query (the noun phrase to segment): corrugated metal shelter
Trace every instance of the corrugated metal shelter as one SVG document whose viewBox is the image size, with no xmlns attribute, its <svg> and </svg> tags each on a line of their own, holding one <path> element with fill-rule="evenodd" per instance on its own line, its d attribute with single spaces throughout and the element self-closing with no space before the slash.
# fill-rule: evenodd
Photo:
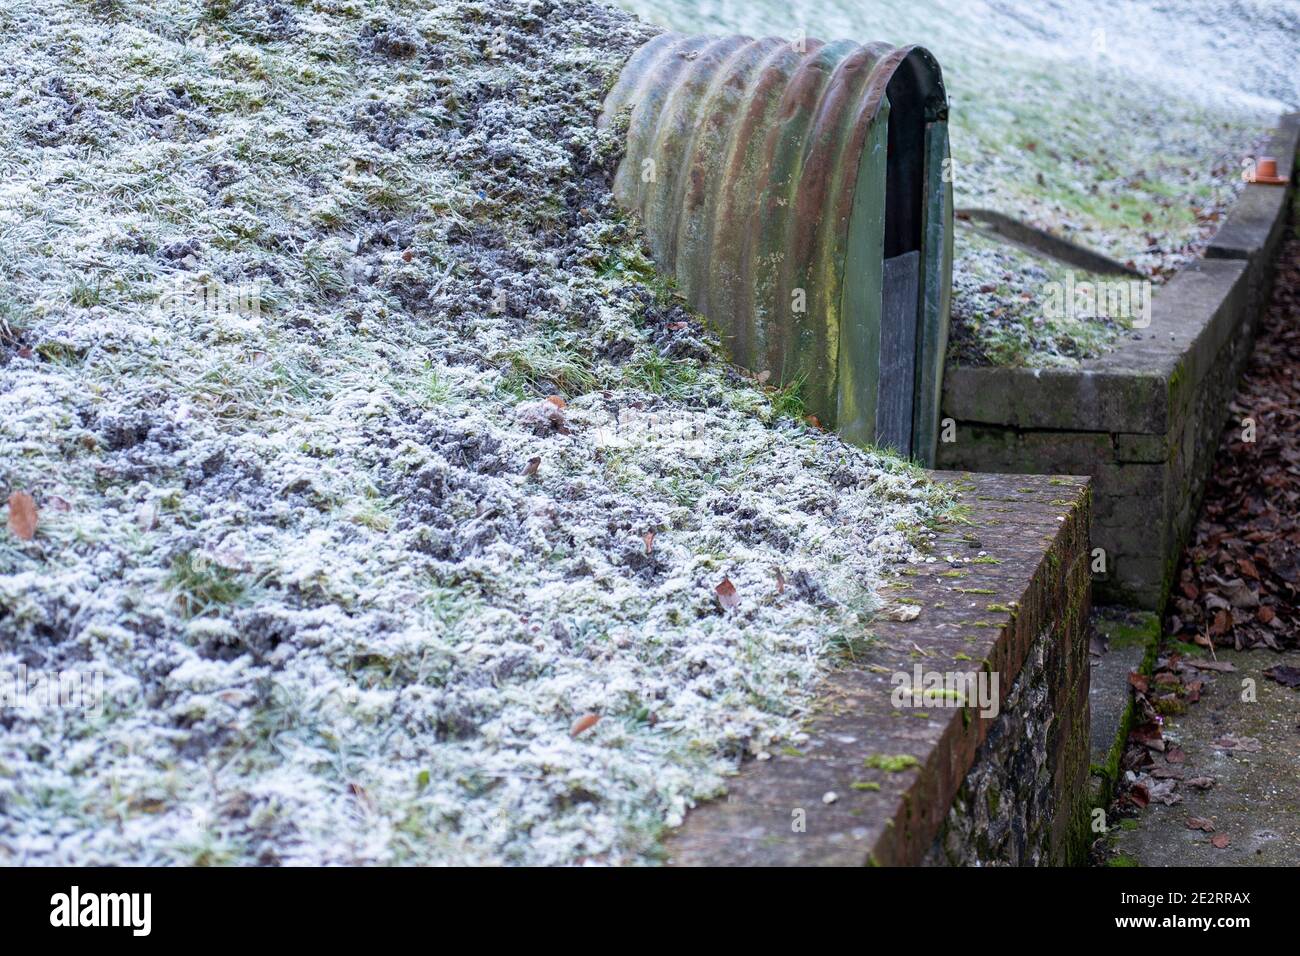
<svg viewBox="0 0 1300 956">
<path fill-rule="evenodd" d="M 927 463 L 933 458 L 948 319 L 951 277 L 952 199 L 948 168 L 947 105 L 938 64 L 925 49 L 879 44 L 669 35 L 658 36 L 633 54 L 605 103 L 604 123 L 628 113 L 627 151 L 615 179 L 615 195 L 642 219 L 656 264 L 675 278 L 687 301 L 719 329 L 734 361 L 756 372 L 769 371 L 774 383 L 802 381 L 807 409 L 854 443 L 886 445 Z"/>
</svg>

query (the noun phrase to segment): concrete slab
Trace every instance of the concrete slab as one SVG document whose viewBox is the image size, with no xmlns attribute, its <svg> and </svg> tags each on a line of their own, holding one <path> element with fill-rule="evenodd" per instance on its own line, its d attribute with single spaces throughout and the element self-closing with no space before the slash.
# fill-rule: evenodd
<svg viewBox="0 0 1300 956">
<path fill-rule="evenodd" d="M 1184 714 L 1167 718 L 1164 735 L 1185 751 L 1185 762 L 1177 765 L 1186 780 L 1210 776 L 1216 783 L 1206 791 L 1180 782 L 1177 788 L 1183 802 L 1172 807 L 1153 802 L 1138 818 L 1110 831 L 1118 863 L 1145 866 L 1195 866 L 1300 865 L 1300 692 L 1264 678 L 1262 671 L 1276 665 L 1300 666 L 1300 650 L 1278 655 L 1268 651 L 1240 652 L 1220 650 L 1217 659 L 1235 664 L 1236 672 L 1223 674 L 1201 673 L 1208 680 L 1199 702 L 1189 706 Z M 1214 832 L 1187 828 L 1189 817 L 1213 821 Z M 1243 681 L 1253 681 L 1255 700 L 1243 700 Z M 1226 836 L 1230 842 L 1221 849 L 1210 842 L 1214 835 Z M 1246 749 L 1229 749 L 1223 745 L 1228 737 L 1246 745 Z"/>
<path fill-rule="evenodd" d="M 1109 607 L 1095 608 L 1092 615 L 1093 643 L 1089 689 L 1091 770 L 1094 806 L 1102 806 L 1109 803 L 1117 777 L 1119 765 L 1129 728 L 1132 703 L 1128 674 L 1148 672 L 1153 662 L 1160 631 L 1159 619 L 1153 614 Z"/>
</svg>

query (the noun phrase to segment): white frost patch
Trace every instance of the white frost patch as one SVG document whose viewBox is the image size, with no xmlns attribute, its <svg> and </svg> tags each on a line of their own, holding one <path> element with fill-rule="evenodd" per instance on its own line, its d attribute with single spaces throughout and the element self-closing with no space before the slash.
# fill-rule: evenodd
<svg viewBox="0 0 1300 956">
<path fill-rule="evenodd" d="M 618 140 L 593 126 L 607 83 L 645 32 L 625 15 L 585 2 L 372 2 L 302 6 L 277 0 L 0 3 L 0 224 L 0 493 L 30 490 L 41 512 L 35 541 L 0 533 L 0 669 L 103 674 L 103 711 L 0 712 L 0 861 L 12 863 L 562 863 L 654 860 L 659 833 L 721 787 L 743 756 L 794 738 L 833 644 L 866 637 L 881 577 L 897 562 L 922 560 L 911 542 L 947 503 L 918 471 L 775 414 L 771 396 L 727 367 L 702 327 L 653 278 L 634 226 L 619 216 L 606 187 Z M 212 291 L 211 297 L 158 302 L 181 281 Z M 253 286 L 261 306 L 252 313 L 221 308 Z M 716 589 L 728 580 L 739 603 L 724 609 Z"/>
</svg>

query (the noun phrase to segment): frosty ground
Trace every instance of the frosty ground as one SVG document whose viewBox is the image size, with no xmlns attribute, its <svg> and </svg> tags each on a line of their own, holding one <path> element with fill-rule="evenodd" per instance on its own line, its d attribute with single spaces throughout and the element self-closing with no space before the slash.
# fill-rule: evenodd
<svg viewBox="0 0 1300 956">
<path fill-rule="evenodd" d="M 437 3 L 251 0 L 0 1 L 0 276 L 0 493 L 30 492 L 40 515 L 33 540 L 0 532 L 0 671 L 103 673 L 103 714 L 65 708 L 0 710 L 0 862 L 17 863 L 619 862 L 655 859 L 656 837 L 695 800 L 716 792 L 742 756 L 794 735 L 819 673 L 868 634 L 880 577 L 915 550 L 948 500 L 907 464 L 845 445 L 802 422 L 797 393 L 766 391 L 719 360 L 716 345 L 651 272 L 634 228 L 613 209 L 606 182 L 620 143 L 594 124 L 606 86 L 647 30 L 627 15 L 585 2 Z"/>
</svg>

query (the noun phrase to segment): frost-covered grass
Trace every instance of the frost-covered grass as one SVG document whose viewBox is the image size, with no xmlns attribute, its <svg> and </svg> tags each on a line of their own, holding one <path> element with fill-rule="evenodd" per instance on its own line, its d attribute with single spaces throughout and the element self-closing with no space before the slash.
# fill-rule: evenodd
<svg viewBox="0 0 1300 956">
<path fill-rule="evenodd" d="M 1054 285 L 1063 290 L 1071 279 L 1075 282 L 1104 283 L 1111 277 L 1089 273 L 1025 251 L 959 225 L 955 245 L 955 256 L 959 256 L 964 268 L 954 270 L 949 359 L 964 364 L 1013 366 L 1030 363 L 1040 366 L 1068 366 L 1085 357 L 1101 354 L 1132 327 L 1126 317 L 1100 314 L 1074 315 L 1044 307 L 1044 291 Z"/>
<path fill-rule="evenodd" d="M 0 861 L 30 863 L 616 862 L 654 859 L 657 835 L 695 800 L 716 792 L 744 754 L 794 736 L 831 651 L 867 638 L 877 583 L 948 503 L 918 472 L 895 459 L 850 448 L 794 419 L 798 396 L 764 391 L 718 360 L 716 345 L 651 273 L 635 229 L 616 214 L 606 183 L 620 143 L 594 127 L 606 85 L 645 30 L 625 15 L 587 2 L 404 2 L 400 0 L 160 0 L 0 2 L 0 496 L 31 491 L 41 514 L 33 541 L 0 530 L 0 672 L 103 674 L 104 711 L 0 709 Z"/>
<path fill-rule="evenodd" d="M 950 106 L 957 205 L 997 209 L 1128 263 L 1160 282 L 1200 252 L 1241 187 L 1242 161 L 1252 156 L 1281 111 L 1300 108 L 1300 5 L 1269 0 L 1185 0 L 1166 2 L 1039 0 L 845 0 L 800 4 L 774 0 L 616 0 L 653 23 L 688 32 L 840 38 L 922 44 L 936 55 L 943 69 Z M 1038 262 L 1011 252 L 995 255 L 959 231 L 955 263 L 954 342 L 969 342 L 1012 313 L 1041 316 L 1042 291 L 1032 274 Z M 1038 365 L 1063 365 L 1110 348 L 1124 334 L 1120 325 L 1038 323 L 1032 335 L 1006 337 L 954 356 L 963 360 Z M 968 292 L 1004 283 L 1008 260 L 1021 261 L 1026 269 L 1014 282 L 1016 300 L 987 301 Z M 1019 290 L 1033 293 L 1032 310 L 1021 304 Z M 960 324 L 981 319 L 981 330 Z"/>
</svg>

